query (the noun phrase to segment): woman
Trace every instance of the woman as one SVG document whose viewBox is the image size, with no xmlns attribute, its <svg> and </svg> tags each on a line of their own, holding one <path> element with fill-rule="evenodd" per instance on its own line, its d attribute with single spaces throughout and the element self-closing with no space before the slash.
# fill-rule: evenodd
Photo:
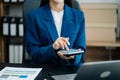
<svg viewBox="0 0 120 80">
<path fill-rule="evenodd" d="M 27 50 L 31 57 L 33 63 L 38 64 L 54 64 L 71 65 L 75 65 L 79 66 L 83 63 L 84 59 L 84 54 L 80 54 L 75 56 L 69 56 L 69 57 L 62 55 L 64 54 L 59 51 L 61 49 L 66 49 L 68 50 L 72 48 L 77 49 L 83 49 L 85 52 L 86 48 L 86 44 L 85 31 L 85 27 L 84 16 L 83 12 L 74 9 L 70 7 L 71 5 L 71 0 L 44 0 L 46 2 L 41 2 L 43 3 L 40 8 L 37 9 L 29 13 L 26 18 L 26 28 L 27 26 L 26 33 L 26 44 Z"/>
</svg>

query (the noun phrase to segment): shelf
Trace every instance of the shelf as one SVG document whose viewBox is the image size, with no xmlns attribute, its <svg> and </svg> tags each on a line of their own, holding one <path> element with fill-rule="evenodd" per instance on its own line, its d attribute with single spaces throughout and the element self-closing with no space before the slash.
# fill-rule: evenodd
<svg viewBox="0 0 120 80">
<path fill-rule="evenodd" d="M 12 45 L 14 49 L 14 54 L 15 52 L 15 47 L 16 49 L 16 50 L 18 53 L 19 54 L 20 53 L 21 55 L 20 51 L 23 53 L 24 38 L 24 35 L 23 37 L 16 35 L 18 36 L 13 37 L 9 36 L 5 37 L 7 36 L 3 36 L 2 31 L 3 31 L 2 22 L 2 17 L 16 17 L 20 18 L 24 15 L 22 15 L 23 10 L 22 12 L 23 6 L 23 2 L 17 3 L 3 3 L 2 0 L 0 0 L 0 63 L 3 63 L 10 62 L 8 61 L 10 57 L 8 56 L 10 56 L 9 52 L 10 54 L 9 50 L 10 51 L 9 47 Z M 21 24 L 19 21 L 18 19 L 19 24 Z M 17 20 L 16 23 L 18 26 Z M 23 50 L 20 50 L 21 48 Z M 19 48 L 19 51 L 17 51 L 18 50 Z M 18 29 L 16 30 L 18 31 Z M 18 32 L 16 33 L 18 34 Z M 19 57 L 18 55 L 17 57 Z"/>
</svg>

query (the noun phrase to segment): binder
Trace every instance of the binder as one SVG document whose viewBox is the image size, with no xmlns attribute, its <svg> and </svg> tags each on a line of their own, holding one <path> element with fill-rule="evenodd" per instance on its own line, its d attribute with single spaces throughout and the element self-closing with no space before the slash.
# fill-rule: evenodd
<svg viewBox="0 0 120 80">
<path fill-rule="evenodd" d="M 17 0 L 11 0 L 11 3 L 17 3 Z"/>
<path fill-rule="evenodd" d="M 2 32 L 3 36 L 9 36 L 9 24 L 10 18 L 8 17 L 2 17 L 2 30 L 3 28 Z"/>
<path fill-rule="evenodd" d="M 24 31 L 23 18 L 21 17 L 19 18 L 17 19 L 19 19 L 18 26 L 18 35 L 19 37 L 23 37 L 24 35 Z"/>
<path fill-rule="evenodd" d="M 9 63 L 18 63 L 22 64 L 23 56 L 23 45 L 21 44 L 10 44 L 9 47 Z"/>
<path fill-rule="evenodd" d="M 19 45 L 14 45 L 14 57 L 15 55 L 14 59 L 15 57 L 14 61 L 15 59 L 14 63 L 19 63 L 19 57 L 20 59 L 19 52 Z"/>
<path fill-rule="evenodd" d="M 10 3 L 12 1 L 8 0 L 2 0 L 3 3 Z"/>
<path fill-rule="evenodd" d="M 19 3 L 23 3 L 25 1 L 23 0 L 18 0 Z"/>
<path fill-rule="evenodd" d="M 10 35 L 11 37 L 15 37 L 17 34 L 17 21 L 16 17 L 11 17 L 10 26 Z"/>
<path fill-rule="evenodd" d="M 19 50 L 19 56 L 18 54 L 19 58 L 18 63 L 22 64 L 23 60 L 23 45 L 20 45 L 18 46 Z"/>
<path fill-rule="evenodd" d="M 10 44 L 9 47 L 9 63 L 14 63 L 15 59 L 14 59 L 15 57 L 14 54 L 15 56 L 14 52 L 15 54 L 14 49 L 15 51 L 14 45 Z"/>
<path fill-rule="evenodd" d="M 2 0 L 3 3 L 22 3 L 26 0 Z"/>
</svg>

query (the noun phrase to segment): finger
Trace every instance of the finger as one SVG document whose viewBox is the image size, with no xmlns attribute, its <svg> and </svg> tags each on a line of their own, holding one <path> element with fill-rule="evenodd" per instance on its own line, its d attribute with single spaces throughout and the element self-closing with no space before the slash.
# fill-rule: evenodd
<svg viewBox="0 0 120 80">
<path fill-rule="evenodd" d="M 59 46 L 58 42 L 55 42 L 55 46 Z"/>
<path fill-rule="evenodd" d="M 56 38 L 58 39 L 54 42 L 53 47 L 56 51 L 57 49 L 61 48 L 61 45 L 63 49 L 63 47 L 60 42 L 62 41 L 61 37 L 58 37 L 60 38 Z"/>
<path fill-rule="evenodd" d="M 54 50 L 55 48 L 56 50 L 60 48 L 59 44 L 57 43 L 59 42 L 55 42 L 54 46 Z"/>
<path fill-rule="evenodd" d="M 60 52 L 56 53 L 58 54 L 60 58 L 67 59 L 71 59 L 71 57 L 67 57 L 65 56 Z"/>
<path fill-rule="evenodd" d="M 79 48 L 78 50 L 80 51 L 82 49 Z"/>
<path fill-rule="evenodd" d="M 69 50 L 69 49 L 68 45 L 64 42 L 64 47 L 67 49 L 65 50 Z"/>
<path fill-rule="evenodd" d="M 64 49 L 64 46 L 63 41 L 59 41 L 58 43 L 59 43 L 60 48 Z"/>
<path fill-rule="evenodd" d="M 70 45 L 69 38 L 62 38 L 64 42 L 68 43 L 66 44 L 69 45 Z"/>
<path fill-rule="evenodd" d="M 61 54 L 58 54 L 60 58 L 65 59 L 71 59 L 71 57 L 67 57 Z"/>
<path fill-rule="evenodd" d="M 73 58 L 74 60 L 75 56 L 70 56 L 72 60 Z"/>
<path fill-rule="evenodd" d="M 62 38 L 63 41 L 67 43 L 67 45 L 70 45 L 69 38 Z"/>
</svg>

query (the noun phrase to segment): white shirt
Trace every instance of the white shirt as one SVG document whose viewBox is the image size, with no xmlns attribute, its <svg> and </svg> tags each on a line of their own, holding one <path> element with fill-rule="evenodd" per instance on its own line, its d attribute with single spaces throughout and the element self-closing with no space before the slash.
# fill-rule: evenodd
<svg viewBox="0 0 120 80">
<path fill-rule="evenodd" d="M 53 17 L 54 21 L 58 34 L 59 38 L 60 37 L 62 25 L 63 20 L 63 16 L 64 10 L 63 10 L 59 12 L 51 10 L 52 12 Z"/>
</svg>

